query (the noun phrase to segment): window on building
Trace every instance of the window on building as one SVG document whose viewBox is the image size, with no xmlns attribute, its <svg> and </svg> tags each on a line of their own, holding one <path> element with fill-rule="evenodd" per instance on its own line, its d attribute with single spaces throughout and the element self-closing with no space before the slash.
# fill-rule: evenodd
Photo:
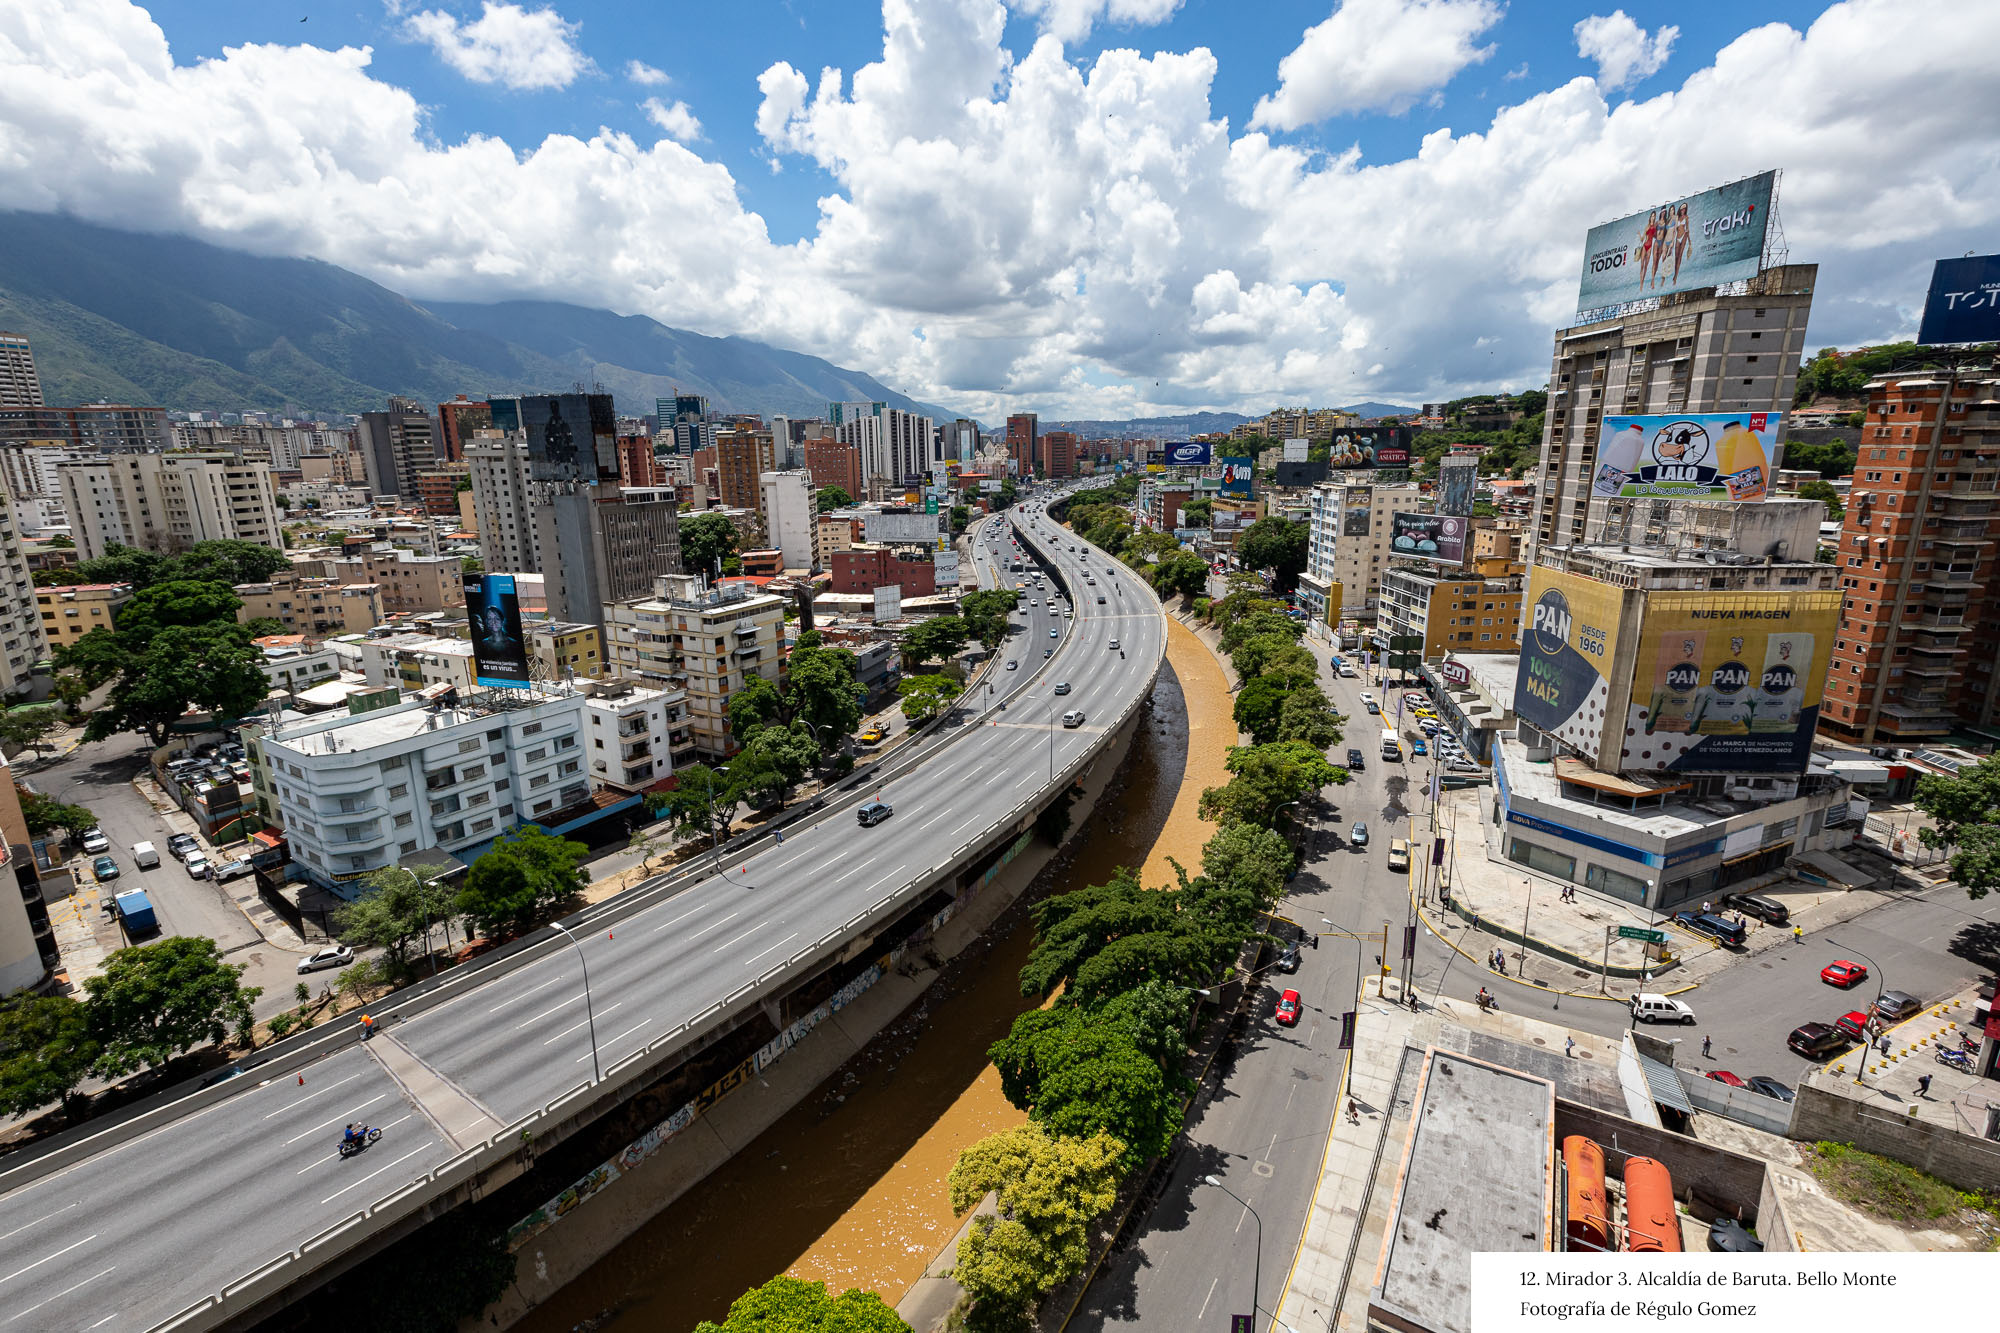
<svg viewBox="0 0 2000 1333">
<path fill-rule="evenodd" d="M 413 821 L 413 815 L 407 812 L 395 815 L 394 820 L 394 826 L 400 828 L 410 826 Z"/>
<path fill-rule="evenodd" d="M 1566 881 L 1574 879 L 1575 858 L 1515 836 L 1508 846 L 1508 859 L 1538 871 Z"/>
<path fill-rule="evenodd" d="M 1594 889 L 1628 902 L 1643 902 L 1646 896 L 1647 880 L 1599 865 L 1590 865 L 1586 872 L 1586 884 Z"/>
</svg>

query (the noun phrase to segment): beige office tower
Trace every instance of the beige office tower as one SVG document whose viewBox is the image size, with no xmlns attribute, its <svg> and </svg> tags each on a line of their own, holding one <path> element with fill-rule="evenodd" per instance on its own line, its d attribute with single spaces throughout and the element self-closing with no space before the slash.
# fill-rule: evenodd
<svg viewBox="0 0 2000 1333">
<path fill-rule="evenodd" d="M 1643 542 L 1663 525 L 1667 501 L 1615 498 L 1614 473 L 1636 468 L 1636 449 L 1599 435 L 1606 416 L 1735 412 L 1784 412 L 1790 407 L 1813 294 L 1817 265 L 1786 264 L 1769 267 L 1732 288 L 1709 288 L 1659 297 L 1656 308 L 1557 330 L 1537 482 L 1536 548 L 1602 542 Z"/>
<path fill-rule="evenodd" d="M 44 407 L 44 400 L 28 338 L 23 335 L 0 331 L 0 408 Z"/>
</svg>

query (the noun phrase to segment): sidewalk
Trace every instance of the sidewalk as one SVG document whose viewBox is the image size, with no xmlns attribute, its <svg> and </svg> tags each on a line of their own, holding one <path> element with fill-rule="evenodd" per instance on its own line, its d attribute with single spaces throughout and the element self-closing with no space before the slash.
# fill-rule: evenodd
<svg viewBox="0 0 2000 1333">
<path fill-rule="evenodd" d="M 1890 1103 L 1916 1120 L 1927 1121 L 1959 1132 L 1983 1137 L 1987 1106 L 2000 1104 L 2000 1093 L 1990 1080 L 1946 1066 L 1934 1058 L 1937 1049 L 1959 1049 L 1960 1035 L 1971 1021 L 1979 989 L 1975 986 L 1929 1007 L 1885 1031 L 1891 1042 L 1886 1055 L 1877 1046 L 1854 1047 L 1823 1065 L 1824 1073 L 1835 1077 L 1818 1085 L 1862 1101 Z M 1933 1077 L 1928 1096 L 1920 1091 L 1917 1080 L 1926 1075 Z M 1853 1007 L 1866 1008 L 1866 995 L 1857 997 Z M 1854 1082 L 1857 1062 L 1864 1062 L 1858 1083 Z"/>
</svg>

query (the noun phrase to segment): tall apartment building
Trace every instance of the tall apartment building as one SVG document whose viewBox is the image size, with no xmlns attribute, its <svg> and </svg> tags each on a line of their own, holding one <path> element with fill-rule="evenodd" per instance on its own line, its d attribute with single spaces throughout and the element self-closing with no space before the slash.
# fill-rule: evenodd
<svg viewBox="0 0 2000 1333">
<path fill-rule="evenodd" d="M 9 495 L 18 501 L 25 499 L 53 499 L 60 503 L 62 491 L 57 467 L 63 462 L 95 462 L 96 453 L 51 442 L 0 446 L 0 476 Z"/>
<path fill-rule="evenodd" d="M 282 549 L 281 527 L 267 464 L 240 462 L 224 454 L 126 454 L 106 455 L 87 462 L 61 462 L 57 468 L 63 503 L 80 559 L 97 559 L 112 543 L 174 555 L 206 540 L 243 540 Z"/>
<path fill-rule="evenodd" d="M 1038 437 L 1039 433 L 1038 415 L 1034 413 L 1011 414 L 1006 421 L 1006 448 L 1016 476 L 1025 477 L 1032 475 L 1039 457 Z"/>
<path fill-rule="evenodd" d="M 533 573 L 542 571 L 530 494 L 527 448 L 523 439 L 496 431 L 483 431 L 465 442 L 463 450 L 472 483 L 473 504 L 485 568 L 495 572 Z"/>
<path fill-rule="evenodd" d="M 965 466 L 970 466 L 978 455 L 980 439 L 977 423 L 967 418 L 959 418 L 941 427 L 940 453 L 945 460 L 954 460 Z"/>
<path fill-rule="evenodd" d="M 718 494 L 723 504 L 730 507 L 756 509 L 759 504 L 759 476 L 777 469 L 775 444 L 770 431 L 747 425 L 738 425 L 718 430 L 716 440 Z"/>
<path fill-rule="evenodd" d="M 805 466 L 816 488 L 838 487 L 853 500 L 865 494 L 860 462 L 860 451 L 854 445 L 835 436 L 807 437 L 804 443 Z"/>
<path fill-rule="evenodd" d="M 782 566 L 787 569 L 808 570 L 816 566 L 814 532 L 817 518 L 814 487 L 808 474 L 802 471 L 776 471 L 764 473 L 760 480 L 760 507 L 769 545 L 781 553 Z"/>
<path fill-rule="evenodd" d="M 439 456 L 439 427 L 417 401 L 393 396 L 386 411 L 362 413 L 357 428 L 357 444 L 363 459 L 368 484 L 378 499 L 389 495 L 412 501 L 417 494 L 417 474 L 433 468 Z"/>
<path fill-rule="evenodd" d="M 0 693 L 15 694 L 33 690 L 36 665 L 47 656 L 47 645 L 32 579 L 15 523 L 12 504 L 0 502 Z"/>
<path fill-rule="evenodd" d="M 671 452 L 682 456 L 713 445 L 714 423 L 706 396 L 677 393 L 674 397 L 656 400 L 655 435 L 669 442 Z"/>
<path fill-rule="evenodd" d="M 655 455 L 653 438 L 647 435 L 621 435 L 617 441 L 620 483 L 628 487 L 661 487 L 669 484 L 668 472 Z"/>
<path fill-rule="evenodd" d="M 1422 660 L 1431 661 L 1455 654 L 1518 652 L 1523 576 L 1467 577 L 1462 571 L 1402 565 L 1387 569 L 1382 573 L 1377 635 L 1385 642 L 1394 636 L 1415 636 L 1423 638 Z"/>
<path fill-rule="evenodd" d="M 0 408 L 0 443 L 55 443 L 102 453 L 162 451 L 172 446 L 172 436 L 165 408 L 99 403 L 70 408 L 34 407 Z"/>
<path fill-rule="evenodd" d="M 533 691 L 503 691 L 507 706 L 434 708 L 416 700 L 357 715 L 344 714 L 290 723 L 253 740 L 272 782 L 278 817 L 298 865 L 316 885 L 352 899 L 363 876 L 433 847 L 470 859 L 475 850 L 525 821 L 554 825 L 561 813 L 586 806 L 590 798 L 584 741 L 584 696 L 571 688 L 542 686 Z"/>
<path fill-rule="evenodd" d="M 467 467 L 463 462 L 443 465 L 417 473 L 415 494 L 404 498 L 406 504 L 413 500 L 427 517 L 456 518 L 459 512 L 458 494 L 460 482 L 470 480 Z"/>
<path fill-rule="evenodd" d="M 2000 519 L 2000 370 L 1927 370 L 1872 380 L 1868 408 L 1835 561 L 1845 597 L 1819 727 L 1825 735 L 1863 744 L 1938 738 L 1961 726 L 1993 728 L 2000 703 L 2000 562 L 1995 555 Z"/>
<path fill-rule="evenodd" d="M 602 784 L 627 793 L 662 787 L 676 766 L 676 759 L 691 763 L 694 757 L 694 733 L 689 718 L 685 691 L 642 687 L 625 680 L 585 683 L 585 732 L 591 773 Z"/>
<path fill-rule="evenodd" d="M 935 447 L 936 430 L 932 418 L 893 408 L 883 414 L 886 433 L 886 478 L 892 482 L 901 483 L 927 477 L 932 464 L 936 460 Z"/>
<path fill-rule="evenodd" d="M 0 331 L 0 408 L 36 408 L 44 406 L 44 400 L 29 341 L 25 335 Z"/>
<path fill-rule="evenodd" d="M 849 493 L 860 499 L 871 481 L 889 476 L 885 405 L 880 403 L 828 403 L 828 418 L 837 439 L 856 450 L 861 486 Z"/>
<path fill-rule="evenodd" d="M 471 400 L 461 393 L 451 402 L 438 404 L 438 436 L 437 457 L 455 463 L 463 458 L 465 445 L 481 431 L 492 428 L 492 411 L 489 402 Z"/>
<path fill-rule="evenodd" d="M 228 454 L 242 461 L 263 461 L 279 469 L 296 468 L 302 455 L 325 450 L 328 432 L 314 426 L 233 424 L 204 421 L 174 422 L 173 429 L 174 448 Z"/>
<path fill-rule="evenodd" d="M 606 485 L 595 488 L 590 509 L 590 565 L 593 579 L 583 579 L 566 563 L 553 574 L 545 569 L 550 616 L 599 625 L 603 604 L 643 596 L 657 577 L 682 572 L 678 524 L 678 501 L 672 487 L 626 488 L 621 491 Z"/>
<path fill-rule="evenodd" d="M 1076 475 L 1077 441 L 1073 432 L 1052 430 L 1041 434 L 1039 453 L 1042 471 L 1051 479 L 1068 478 Z"/>
<path fill-rule="evenodd" d="M 1660 297 L 1659 308 L 1556 331 L 1540 461 L 1535 546 L 1560 546 L 1598 540 L 1620 541 L 1625 524 L 1666 502 L 1594 498 L 1591 491 L 1603 416 L 1663 413 L 1784 412 L 1791 404 L 1816 277 L 1816 265 L 1785 265 L 1764 270 L 1747 282 L 1747 294 L 1721 296 L 1712 288 Z"/>
<path fill-rule="evenodd" d="M 776 683 L 780 676 L 785 599 L 736 584 L 705 590 L 697 577 L 682 575 L 656 579 L 654 596 L 605 606 L 602 611 L 612 668 L 620 678 L 686 691 L 696 750 L 708 757 L 726 758 L 739 747 L 728 731 L 727 699 L 752 674 Z"/>
<path fill-rule="evenodd" d="M 462 560 L 457 556 L 428 556 L 405 550 L 367 550 L 354 557 L 336 559 L 330 563 L 341 583 L 374 585 L 379 591 L 384 614 L 435 612 L 465 605 Z"/>
<path fill-rule="evenodd" d="M 1307 569 L 1302 573 L 1297 595 L 1312 619 L 1332 623 L 1338 620 L 1374 621 L 1379 603 L 1382 573 L 1388 552 L 1390 517 L 1395 511 L 1418 512 L 1421 493 L 1416 486 L 1384 486 L 1361 483 L 1329 482 L 1315 485 L 1310 492 L 1308 518 L 1310 526 Z M 1340 593 L 1337 603 L 1332 593 L 1337 584 Z"/>
</svg>

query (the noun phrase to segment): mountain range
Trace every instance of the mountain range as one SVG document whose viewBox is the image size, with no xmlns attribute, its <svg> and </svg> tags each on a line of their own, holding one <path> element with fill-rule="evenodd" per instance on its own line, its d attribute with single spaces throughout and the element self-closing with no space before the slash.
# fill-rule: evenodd
<svg viewBox="0 0 2000 1333">
<path fill-rule="evenodd" d="M 203 411 L 267 410 L 302 417 L 379 409 L 393 393 L 426 402 L 595 384 L 610 390 L 625 413 L 644 414 L 676 391 L 706 395 L 717 410 L 820 417 L 830 401 L 874 401 L 950 420 L 957 412 L 911 400 L 864 373 L 744 338 L 716 338 L 670 327 L 652 319 L 554 302 L 419 303 L 337 266 L 318 261 L 254 256 L 185 238 L 112 230 L 58 214 L 0 213 L 0 328 L 29 337 L 47 402 L 64 405 L 102 400 Z"/>
</svg>

